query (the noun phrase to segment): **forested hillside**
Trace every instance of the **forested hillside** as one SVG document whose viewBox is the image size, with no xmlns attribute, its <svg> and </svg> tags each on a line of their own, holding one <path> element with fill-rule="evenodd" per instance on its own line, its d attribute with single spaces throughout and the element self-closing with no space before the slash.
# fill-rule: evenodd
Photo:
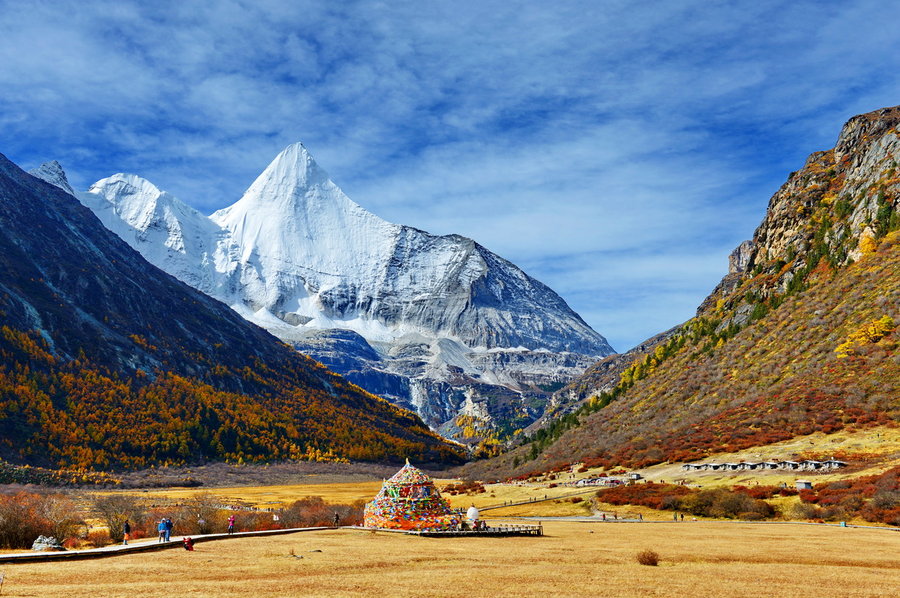
<svg viewBox="0 0 900 598">
<path fill-rule="evenodd" d="M 900 422 L 900 333 L 900 169 L 898 165 L 900 109 L 890 108 L 855 117 L 846 124 L 834 149 L 813 154 L 771 199 L 765 219 L 753 236 L 732 254 L 730 272 L 698 310 L 698 316 L 649 344 L 626 364 L 600 364 L 565 391 L 584 400 L 582 406 L 535 433 L 518 448 L 495 461 L 472 465 L 472 471 L 523 473 L 575 462 L 637 466 L 661 462 L 699 459 L 709 454 L 761 445 L 817 431 L 830 432 L 846 427 Z"/>
<path fill-rule="evenodd" d="M 179 464 L 208 460 L 349 459 L 398 461 L 405 457 L 431 462 L 459 462 L 457 450 L 427 429 L 418 417 L 356 387 L 242 319 L 228 307 L 197 292 L 147 263 L 70 195 L 27 174 L 0 155 L 0 457 L 16 463 L 83 468 L 140 467 L 164 463 Z"/>
</svg>

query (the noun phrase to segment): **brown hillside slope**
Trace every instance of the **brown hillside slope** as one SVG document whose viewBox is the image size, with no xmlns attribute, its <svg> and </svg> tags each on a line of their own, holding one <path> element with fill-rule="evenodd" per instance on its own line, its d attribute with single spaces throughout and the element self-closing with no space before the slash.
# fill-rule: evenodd
<svg viewBox="0 0 900 598">
<path fill-rule="evenodd" d="M 846 124 L 834 149 L 813 154 L 771 199 L 767 215 L 751 240 L 742 244 L 731 256 L 731 271 L 698 310 L 698 316 L 684 324 L 674 335 L 631 362 L 611 389 L 605 375 L 595 397 L 576 411 L 531 436 L 531 442 L 493 462 L 470 465 L 471 473 L 495 474 L 541 470 L 572 461 L 633 465 L 700 458 L 707 454 L 766 444 L 798 435 L 900 420 L 900 360 L 896 322 L 900 324 L 900 249 L 898 243 L 900 184 L 897 161 L 900 150 L 900 108 L 889 108 L 853 118 Z M 592 383 L 588 376 L 578 382 L 585 393 Z"/>
</svg>

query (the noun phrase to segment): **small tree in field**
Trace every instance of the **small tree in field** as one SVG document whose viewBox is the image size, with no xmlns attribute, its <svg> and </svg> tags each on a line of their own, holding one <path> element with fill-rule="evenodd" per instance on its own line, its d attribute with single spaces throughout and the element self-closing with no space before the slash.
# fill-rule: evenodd
<svg viewBox="0 0 900 598">
<path fill-rule="evenodd" d="M 60 542 L 75 537 L 78 529 L 84 523 L 77 515 L 74 503 L 67 497 L 59 495 L 47 495 L 39 502 L 37 508 L 38 516 L 47 522 L 50 535 Z"/>
<path fill-rule="evenodd" d="M 108 528 L 110 537 L 113 542 L 122 542 L 124 535 L 123 525 L 127 519 L 133 527 L 138 530 L 144 526 L 146 517 L 146 510 L 138 499 L 132 496 L 124 495 L 107 495 L 98 497 L 94 502 L 94 510 L 97 516 Z"/>
<path fill-rule="evenodd" d="M 34 540 L 40 535 L 46 535 L 49 526 L 47 521 L 37 515 L 39 496 L 23 492 L 13 495 L 0 495 L 0 548 L 29 548 Z"/>
<path fill-rule="evenodd" d="M 217 531 L 224 531 L 226 515 L 222 509 L 221 501 L 210 493 L 205 492 L 193 495 L 187 502 L 182 514 L 184 528 L 181 530 L 186 533 L 207 534 Z"/>
</svg>

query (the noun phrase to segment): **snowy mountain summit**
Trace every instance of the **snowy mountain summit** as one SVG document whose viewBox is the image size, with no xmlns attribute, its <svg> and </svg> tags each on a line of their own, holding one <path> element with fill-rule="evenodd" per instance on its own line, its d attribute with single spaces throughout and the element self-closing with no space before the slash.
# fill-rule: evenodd
<svg viewBox="0 0 900 598">
<path fill-rule="evenodd" d="M 314 328 L 347 328 L 375 341 L 393 341 L 410 334 L 457 340 L 470 349 L 521 348 L 603 355 L 611 351 L 602 337 L 587 326 L 553 291 L 469 239 L 458 236 L 437 236 L 406 226 L 388 223 L 351 201 L 316 164 L 300 143 L 287 147 L 256 180 L 237 203 L 213 214 L 210 219 L 229 231 L 240 252 L 240 264 L 253 266 L 265 288 L 251 299 L 255 305 L 279 314 L 293 314 L 307 321 L 302 325 Z"/>
<path fill-rule="evenodd" d="M 76 194 L 105 224 L 157 266 L 193 286 L 229 304 L 242 315 L 373 392 L 419 412 L 428 423 L 452 436 L 460 414 L 487 427 L 502 423 L 525 425 L 540 414 L 534 400 L 579 373 L 597 358 L 614 353 L 603 337 L 592 329 L 552 290 L 470 239 L 456 235 L 439 236 L 381 219 L 347 197 L 299 142 L 283 150 L 236 203 L 207 217 L 136 175 L 117 174 L 95 183 L 86 193 Z M 41 176 L 42 168 L 32 173 L 52 183 L 60 176 Z"/>
<path fill-rule="evenodd" d="M 60 164 L 55 160 L 45 163 L 30 172 L 34 176 L 60 188 L 70 194 L 75 195 L 75 192 L 69 183 L 66 175 Z"/>
</svg>

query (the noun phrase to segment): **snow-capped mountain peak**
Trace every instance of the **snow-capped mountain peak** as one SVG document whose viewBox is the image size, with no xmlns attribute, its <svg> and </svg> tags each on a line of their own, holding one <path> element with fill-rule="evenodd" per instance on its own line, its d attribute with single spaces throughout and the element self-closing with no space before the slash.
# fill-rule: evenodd
<svg viewBox="0 0 900 598">
<path fill-rule="evenodd" d="M 95 182 L 86 193 L 77 193 L 76 197 L 96 214 L 105 226 L 116 233 L 153 264 L 200 290 L 221 299 L 221 287 L 227 286 L 227 279 L 234 274 L 235 267 L 228 254 L 234 252 L 222 230 L 207 217 L 169 193 L 159 189 L 151 182 L 137 175 L 120 173 Z"/>
<path fill-rule="evenodd" d="M 75 192 L 69 183 L 66 175 L 60 164 L 55 160 L 44 163 L 36 169 L 33 169 L 28 173 L 65 191 L 74 196 Z"/>
<path fill-rule="evenodd" d="M 343 270 L 349 260 L 359 264 L 371 264 L 385 249 L 382 244 L 400 228 L 381 219 L 350 200 L 316 163 L 302 144 L 296 143 L 284 149 L 252 184 L 238 202 L 211 215 L 210 219 L 229 231 L 241 250 L 241 259 L 246 263 L 260 258 L 263 262 L 278 261 L 281 265 L 274 267 L 281 272 L 289 265 L 305 270 L 311 268 L 335 277 L 352 274 Z"/>
<path fill-rule="evenodd" d="M 315 161 L 303 144 L 299 142 L 288 146 L 282 150 L 247 190 L 245 196 L 257 197 L 268 199 L 287 199 L 297 195 L 304 195 L 309 189 L 326 186 L 334 186 L 327 174 Z"/>
<path fill-rule="evenodd" d="M 614 353 L 603 337 L 589 327 L 556 293 L 514 265 L 470 239 L 456 235 L 440 236 L 383 220 L 349 199 L 317 164 L 303 145 L 297 142 L 281 151 L 236 203 L 206 217 L 140 177 L 120 174 L 99 181 L 79 197 L 103 222 L 162 270 L 232 306 L 237 312 L 285 340 L 328 361 L 341 372 L 355 371 L 365 388 L 416 409 L 435 427 L 453 422 L 461 400 L 474 401 L 479 385 L 491 388 L 484 396 L 494 396 L 497 383 L 508 387 L 500 394 L 525 392 L 570 378 L 599 357 Z M 347 348 L 348 354 L 328 347 Z"/>
</svg>

